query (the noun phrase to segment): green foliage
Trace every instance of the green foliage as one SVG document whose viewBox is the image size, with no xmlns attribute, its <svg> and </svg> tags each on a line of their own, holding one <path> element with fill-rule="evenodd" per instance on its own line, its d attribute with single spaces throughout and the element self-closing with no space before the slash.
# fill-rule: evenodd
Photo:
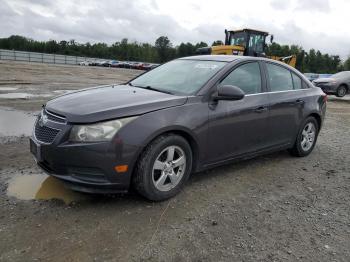
<svg viewBox="0 0 350 262">
<path fill-rule="evenodd" d="M 344 63 L 344 70 L 349 71 L 350 71 L 350 55 Z"/>
<path fill-rule="evenodd" d="M 165 62 L 178 57 L 194 55 L 197 48 L 208 46 L 203 41 L 194 45 L 190 43 L 182 43 L 174 48 L 167 36 L 160 36 L 155 42 L 155 46 L 147 43 L 129 42 L 128 39 L 123 39 L 119 42 L 116 42 L 111 45 L 107 45 L 106 43 L 98 43 L 92 44 L 88 42 L 84 44 L 77 43 L 74 39 L 68 41 L 64 40 L 58 42 L 54 40 L 50 40 L 46 42 L 42 42 L 19 36 L 14 35 L 7 38 L 0 39 L 0 48 L 5 49 L 34 52 L 39 52 L 60 54 L 67 55 L 92 57 L 110 59 L 130 61 L 158 62 Z"/>
<path fill-rule="evenodd" d="M 312 49 L 308 52 L 304 51 L 302 47 L 294 45 L 289 46 L 287 45 L 280 45 L 277 43 L 273 43 L 268 46 L 267 51 L 267 55 L 273 55 L 282 57 L 289 56 L 294 54 L 297 56 L 297 60 L 296 67 L 299 71 L 303 72 L 322 73 L 335 73 L 341 70 L 341 61 L 339 56 L 337 55 L 322 54 L 321 52 L 314 49 Z"/>
<path fill-rule="evenodd" d="M 212 46 L 215 46 L 224 45 L 224 44 L 221 40 L 217 40 L 213 42 Z"/>
<path fill-rule="evenodd" d="M 153 45 L 147 43 L 129 42 L 128 39 L 123 39 L 119 42 L 116 42 L 111 45 L 104 43 L 96 43 L 92 44 L 88 42 L 84 44 L 79 43 L 72 39 L 68 41 L 63 40 L 59 42 L 51 40 L 45 42 L 37 41 L 21 36 L 14 35 L 7 38 L 0 39 L 0 48 L 4 49 L 61 54 L 68 55 L 92 57 L 110 59 L 132 61 L 159 62 L 165 62 L 175 58 L 194 55 L 198 48 L 208 46 L 205 42 L 201 42 L 194 44 L 187 42 L 174 47 L 168 37 L 164 36 L 159 37 Z M 268 46 L 266 51 L 267 55 L 273 55 L 282 57 L 294 54 L 297 56 L 296 68 L 302 72 L 325 73 L 334 73 L 341 70 L 350 70 L 350 57 L 342 64 L 339 56 L 333 55 L 323 54 L 319 51 L 312 49 L 308 52 L 304 51 L 302 47 L 295 45 L 281 45 L 277 43 L 273 43 Z M 218 40 L 213 42 L 213 45 L 222 45 L 222 41 Z"/>
<path fill-rule="evenodd" d="M 165 36 L 160 36 L 155 42 L 155 47 L 157 51 L 159 59 L 161 63 L 171 60 L 173 57 L 174 59 L 174 53 L 172 50 L 172 45 L 169 39 Z"/>
</svg>

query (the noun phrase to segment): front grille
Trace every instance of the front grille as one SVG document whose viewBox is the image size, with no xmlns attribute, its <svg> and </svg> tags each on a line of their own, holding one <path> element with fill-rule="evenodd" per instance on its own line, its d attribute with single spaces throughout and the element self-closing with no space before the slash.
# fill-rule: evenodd
<svg viewBox="0 0 350 262">
<path fill-rule="evenodd" d="M 59 132 L 59 130 L 55 129 L 45 126 L 40 126 L 40 119 L 39 119 L 36 124 L 35 127 L 35 138 L 39 141 L 43 143 L 52 143 Z"/>
<path fill-rule="evenodd" d="M 49 120 L 60 123 L 65 123 L 66 119 L 65 121 L 65 117 L 55 114 L 49 111 L 45 110 L 44 113 L 47 117 Z"/>
</svg>

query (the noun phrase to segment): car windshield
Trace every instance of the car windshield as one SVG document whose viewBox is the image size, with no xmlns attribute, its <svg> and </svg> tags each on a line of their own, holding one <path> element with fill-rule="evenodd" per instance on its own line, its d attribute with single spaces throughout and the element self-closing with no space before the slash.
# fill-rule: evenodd
<svg viewBox="0 0 350 262">
<path fill-rule="evenodd" d="M 345 72 L 340 72 L 335 74 L 330 77 L 334 78 L 341 78 L 350 77 L 350 71 L 343 71 Z"/>
<path fill-rule="evenodd" d="M 178 59 L 155 68 L 151 71 L 142 75 L 130 82 L 131 85 L 138 87 L 147 88 L 174 94 L 182 94 L 189 95 L 194 93 L 198 90 L 227 63 L 226 62 L 193 60 L 184 60 Z"/>
</svg>

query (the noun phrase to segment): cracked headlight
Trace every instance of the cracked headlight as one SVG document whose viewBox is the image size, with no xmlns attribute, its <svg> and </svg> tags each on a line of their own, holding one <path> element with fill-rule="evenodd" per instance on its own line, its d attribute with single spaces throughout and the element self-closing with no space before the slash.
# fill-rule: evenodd
<svg viewBox="0 0 350 262">
<path fill-rule="evenodd" d="M 128 123 L 137 118 L 138 117 L 131 117 L 125 118 L 109 121 L 88 125 L 74 125 L 70 133 L 69 141 L 74 142 L 93 142 L 110 141 L 117 132 L 124 126 Z"/>
</svg>

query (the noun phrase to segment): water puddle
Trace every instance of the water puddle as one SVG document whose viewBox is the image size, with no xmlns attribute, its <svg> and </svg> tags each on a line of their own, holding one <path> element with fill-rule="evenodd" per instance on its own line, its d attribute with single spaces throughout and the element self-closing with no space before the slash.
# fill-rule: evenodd
<svg viewBox="0 0 350 262">
<path fill-rule="evenodd" d="M 35 174 L 31 175 L 20 175 L 16 176 L 9 180 L 8 185 L 7 191 L 7 195 L 22 200 L 47 200 L 58 199 L 64 201 L 65 204 L 69 204 L 73 202 L 81 201 L 87 199 L 87 196 L 73 191 L 66 188 L 62 182 L 54 177 L 43 174 Z"/>
<path fill-rule="evenodd" d="M 33 94 L 25 93 L 6 93 L 4 94 L 0 94 L 0 98 L 7 99 L 30 99 L 28 98 L 33 97 Z"/>
<path fill-rule="evenodd" d="M 17 111 L 9 109 L 4 108 L 0 108 L 0 137 L 3 136 L 30 136 L 32 132 L 33 127 L 35 120 L 35 116 L 25 112 L 21 111 Z"/>
<path fill-rule="evenodd" d="M 5 94 L 0 94 L 0 99 L 28 99 L 34 97 L 50 97 L 53 95 L 49 94 L 39 94 L 21 93 L 3 93 Z"/>
<path fill-rule="evenodd" d="M 18 89 L 19 88 L 13 87 L 0 87 L 0 91 L 13 91 Z"/>
</svg>

